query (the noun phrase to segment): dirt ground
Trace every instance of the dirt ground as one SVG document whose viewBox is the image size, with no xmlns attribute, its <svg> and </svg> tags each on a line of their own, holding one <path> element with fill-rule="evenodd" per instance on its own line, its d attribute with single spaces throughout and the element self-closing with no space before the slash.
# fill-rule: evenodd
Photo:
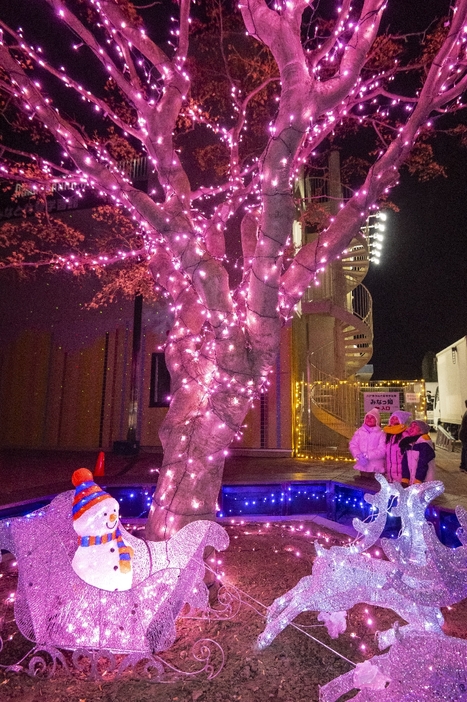
<svg viewBox="0 0 467 702">
<path fill-rule="evenodd" d="M 225 657 L 222 669 L 211 680 L 207 671 L 191 676 L 180 676 L 166 671 L 176 679 L 169 682 L 155 682 L 154 671 L 148 673 L 141 669 L 127 671 L 118 679 L 102 668 L 99 681 L 89 681 L 86 667 L 66 675 L 60 665 L 52 679 L 40 674 L 33 679 L 22 672 L 0 672 L 0 701 L 26 702 L 167 702 L 316 702 L 319 696 L 319 686 L 348 671 L 352 667 L 345 659 L 358 663 L 378 653 L 374 632 L 389 628 L 396 617 L 393 612 L 366 605 L 358 605 L 349 612 L 347 631 L 336 640 L 331 639 L 313 613 L 304 613 L 295 621 L 305 628 L 300 630 L 292 626 L 283 631 L 269 647 L 261 651 L 255 650 L 255 640 L 264 627 L 265 607 L 296 584 L 302 576 L 310 574 L 315 552 L 314 539 L 326 546 L 344 543 L 349 539 L 310 522 L 273 523 L 269 525 L 262 523 L 233 524 L 226 526 L 231 542 L 229 549 L 217 557 L 217 569 L 228 590 L 239 593 L 242 602 L 234 603 L 230 619 L 217 603 L 210 618 L 178 618 L 176 643 L 160 657 L 174 668 L 191 672 L 204 666 L 189 656 L 192 646 L 200 639 L 209 639 L 221 646 Z M 12 595 L 15 591 L 17 572 L 13 559 L 8 554 L 0 568 L 0 621 L 3 625 L 4 649 L 0 654 L 0 664 L 10 664 L 19 660 L 31 647 L 16 629 L 13 619 Z M 446 633 L 467 639 L 467 600 L 444 612 Z M 220 650 L 213 644 L 213 676 L 223 661 Z M 332 650 L 310 638 L 318 639 Z"/>
</svg>

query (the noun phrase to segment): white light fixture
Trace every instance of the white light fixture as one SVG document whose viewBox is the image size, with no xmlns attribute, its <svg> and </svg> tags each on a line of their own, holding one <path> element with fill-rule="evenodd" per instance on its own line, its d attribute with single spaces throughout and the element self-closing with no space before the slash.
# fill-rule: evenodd
<svg viewBox="0 0 467 702">
<path fill-rule="evenodd" d="M 384 233 L 387 227 L 384 223 L 387 219 L 387 213 L 383 211 L 370 214 L 361 232 L 365 235 L 368 244 L 369 261 L 373 263 L 379 263 L 382 249 L 383 248 L 382 243 L 384 240 Z"/>
</svg>

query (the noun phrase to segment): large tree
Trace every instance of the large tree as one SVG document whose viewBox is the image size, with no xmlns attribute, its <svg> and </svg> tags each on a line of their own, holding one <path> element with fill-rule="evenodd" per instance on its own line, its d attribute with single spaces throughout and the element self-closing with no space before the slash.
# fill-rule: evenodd
<svg viewBox="0 0 467 702">
<path fill-rule="evenodd" d="M 458 0 L 447 18 L 428 33 L 414 37 L 392 36 L 382 29 L 386 0 L 345 0 L 335 9 L 313 0 L 243 0 L 226 17 L 221 2 L 195 6 L 191 22 L 189 0 L 179 0 L 166 49 L 157 40 L 170 21 L 163 6 L 150 7 L 151 24 L 146 28 L 128 0 L 28 0 L 31 15 L 50 11 L 49 48 L 33 43 L 34 24 L 22 30 L 1 21 L 0 82 L 3 115 L 14 108 L 16 130 L 47 130 L 48 145 L 37 136 L 37 155 L 4 142 L 1 167 L 4 177 L 40 192 L 58 183 L 78 183 L 106 194 L 113 205 L 127 212 L 136 224 L 139 264 L 173 300 L 174 318 L 165 353 L 172 380 L 172 401 L 161 431 L 164 459 L 148 523 L 148 536 L 159 540 L 192 519 L 212 517 L 221 482 L 226 450 L 237 433 L 254 398 L 266 388 L 278 349 L 281 327 L 317 274 L 343 251 L 362 226 L 374 206 L 398 180 L 400 169 L 416 146 L 419 156 L 427 149 L 430 118 L 458 110 L 467 81 L 467 0 Z M 328 139 L 369 125 L 374 129 L 376 145 L 358 189 L 312 242 L 293 253 L 290 244 L 296 209 L 293 197 L 294 180 Z M 125 139 L 133 153 L 146 154 L 154 174 L 155 192 L 144 193 L 132 184 L 119 165 Z M 243 271 L 241 282 L 231 290 L 225 243 L 240 221 Z M 71 260 L 64 255 L 48 259 L 55 265 L 97 267 L 102 260 L 90 255 Z M 92 119 L 72 106 L 73 93 L 92 109 Z M 129 251 L 107 253 L 120 262 Z M 10 259 L 10 266 L 26 262 L 22 252 L 20 260 Z M 212 177 L 211 188 L 205 184 L 206 173 Z"/>
</svg>

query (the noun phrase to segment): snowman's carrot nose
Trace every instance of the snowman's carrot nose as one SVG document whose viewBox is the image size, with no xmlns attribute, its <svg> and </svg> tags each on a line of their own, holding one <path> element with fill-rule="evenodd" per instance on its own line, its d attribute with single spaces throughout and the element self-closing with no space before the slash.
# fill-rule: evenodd
<svg viewBox="0 0 467 702">
<path fill-rule="evenodd" d="M 114 513 L 112 513 L 109 518 L 110 521 L 113 522 L 117 519 L 117 515 Z"/>
</svg>

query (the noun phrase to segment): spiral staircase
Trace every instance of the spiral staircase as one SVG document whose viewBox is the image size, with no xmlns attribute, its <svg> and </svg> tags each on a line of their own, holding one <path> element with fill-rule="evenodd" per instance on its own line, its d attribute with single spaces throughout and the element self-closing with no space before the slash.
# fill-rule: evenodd
<svg viewBox="0 0 467 702">
<path fill-rule="evenodd" d="M 302 380 L 297 392 L 297 417 L 299 425 L 296 444 L 298 451 L 317 454 L 319 448 L 346 454 L 347 441 L 353 435 L 360 416 L 358 372 L 370 361 L 373 350 L 372 297 L 362 282 L 369 269 L 369 249 L 366 237 L 362 231 L 350 244 L 339 260 L 334 262 L 324 274 L 319 286 L 312 286 L 307 291 L 301 305 L 302 319 L 297 323 L 302 324 L 312 315 L 320 315 L 334 320 L 333 337 L 318 348 L 312 348 L 307 352 L 305 366 L 299 370 Z M 319 199 L 321 207 L 326 207 L 328 186 L 304 183 L 302 192 L 309 194 L 312 190 Z M 341 356 L 338 371 L 329 372 L 333 356 Z"/>
<path fill-rule="evenodd" d="M 343 306 L 334 300 L 332 285 L 323 285 L 318 288 L 309 288 L 302 303 L 301 311 L 303 315 L 322 314 L 332 317 L 340 322 L 341 344 L 344 350 L 344 371 L 342 380 L 354 375 L 370 360 L 373 351 L 372 300 L 370 293 L 361 281 L 365 276 L 368 269 L 368 250 L 365 241 L 354 240 L 339 262 L 343 280 L 345 281 L 345 301 Z M 319 368 L 324 365 L 320 362 L 320 355 L 329 354 L 329 349 L 323 348 L 320 353 L 315 351 L 315 365 Z"/>
</svg>

